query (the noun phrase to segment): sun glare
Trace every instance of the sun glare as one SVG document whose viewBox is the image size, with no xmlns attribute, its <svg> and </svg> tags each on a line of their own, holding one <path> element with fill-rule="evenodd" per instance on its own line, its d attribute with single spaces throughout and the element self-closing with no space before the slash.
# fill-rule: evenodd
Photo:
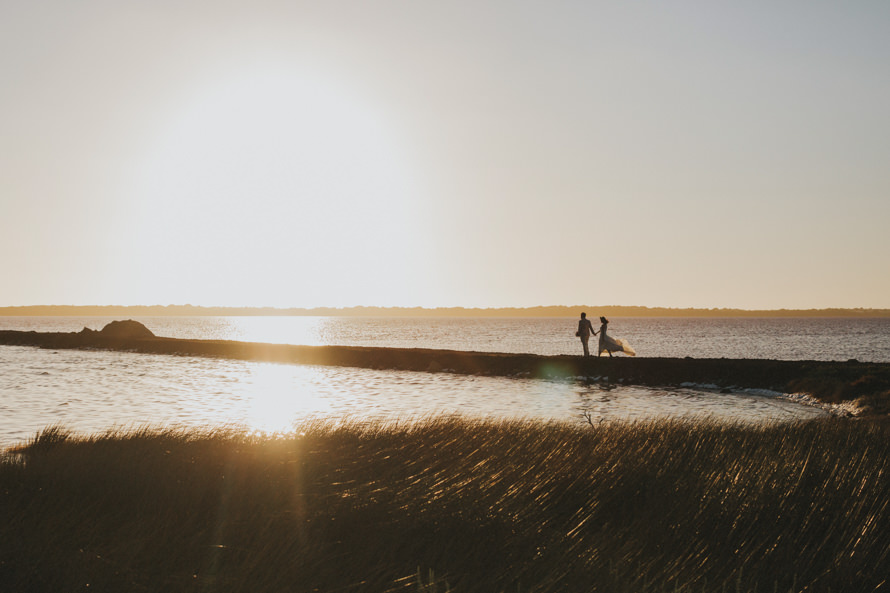
<svg viewBox="0 0 890 593">
<path fill-rule="evenodd" d="M 139 303 L 175 286 L 189 301 L 276 305 L 335 305 L 348 300 L 370 303 L 390 300 L 400 288 L 392 278 L 403 278 L 422 261 L 424 217 L 414 190 L 415 170 L 384 115 L 319 73 L 256 67 L 204 85 L 178 107 L 158 133 L 128 194 L 131 198 L 127 215 L 139 221 L 134 234 L 120 238 L 127 247 L 120 260 L 130 266 L 134 259 L 157 276 L 131 278 Z"/>
<path fill-rule="evenodd" d="M 249 377 L 244 386 L 248 400 L 243 421 L 249 428 L 264 432 L 286 432 L 292 430 L 296 421 L 313 416 L 322 416 L 331 411 L 329 402 L 319 393 L 310 388 L 314 384 L 313 374 L 317 372 L 313 367 L 264 363 L 251 365 Z"/>
</svg>

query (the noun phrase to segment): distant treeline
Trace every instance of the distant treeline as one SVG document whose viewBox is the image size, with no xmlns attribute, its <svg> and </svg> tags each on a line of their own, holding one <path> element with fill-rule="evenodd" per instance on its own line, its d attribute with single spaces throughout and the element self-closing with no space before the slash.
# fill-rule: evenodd
<svg viewBox="0 0 890 593">
<path fill-rule="evenodd" d="M 366 307 L 362 306 L 338 308 L 209 307 L 186 304 L 161 306 L 85 306 L 65 305 L 0 307 L 0 316 L 100 316 L 107 317 L 158 316 L 365 316 L 388 317 L 577 317 L 582 310 L 593 316 L 626 317 L 828 317 L 863 318 L 890 317 L 890 309 L 873 309 L 859 308 L 752 310 L 721 308 L 674 308 L 631 306 L 595 306 L 587 305 L 565 306 L 542 306 L 522 308 L 472 308 L 456 307 L 434 308 L 412 307 Z"/>
</svg>

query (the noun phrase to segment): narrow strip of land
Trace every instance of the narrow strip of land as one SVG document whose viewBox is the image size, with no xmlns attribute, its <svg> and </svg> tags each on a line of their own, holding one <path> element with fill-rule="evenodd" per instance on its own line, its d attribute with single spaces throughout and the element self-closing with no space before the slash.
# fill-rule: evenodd
<svg viewBox="0 0 890 593">
<path fill-rule="evenodd" d="M 824 403 L 849 405 L 861 415 L 890 414 L 890 363 L 761 360 L 757 359 L 629 358 L 584 358 L 576 356 L 549 356 L 522 354 L 347 346 L 308 346 L 213 340 L 117 336 L 90 330 L 75 333 L 54 333 L 11 331 L 0 331 L 0 344 L 38 347 L 52 349 L 96 349 L 158 354 L 209 357 L 294 364 L 321 365 L 429 372 L 449 372 L 474 375 L 541 378 L 581 377 L 603 381 L 652 386 L 673 386 L 688 382 L 712 385 L 719 388 L 751 388 L 768 389 L 786 393 L 806 393 Z"/>
<path fill-rule="evenodd" d="M 301 308 L 249 307 L 223 307 L 184 305 L 149 306 L 141 305 L 122 306 L 116 305 L 30 305 L 0 307 L 0 316 L 92 316 L 115 317 L 172 316 L 278 316 L 415 317 L 487 317 L 564 318 L 575 321 L 580 311 L 594 311 L 596 316 L 618 317 L 727 318 L 801 318 L 825 317 L 856 318 L 890 318 L 890 309 L 848 308 L 754 310 L 726 308 L 681 308 L 609 305 L 583 305 L 483 308 L 449 307 L 426 308 L 420 307 L 377 307 L 359 306 L 339 308 L 333 307 Z"/>
</svg>

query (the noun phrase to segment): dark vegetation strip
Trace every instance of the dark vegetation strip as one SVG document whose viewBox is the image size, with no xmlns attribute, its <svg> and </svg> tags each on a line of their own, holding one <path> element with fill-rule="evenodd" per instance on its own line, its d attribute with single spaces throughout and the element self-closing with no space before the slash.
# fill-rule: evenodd
<svg viewBox="0 0 890 593">
<path fill-rule="evenodd" d="M 0 344 L 37 346 L 45 348 L 94 348 L 150 353 L 216 357 L 260 361 L 435 372 L 448 371 L 457 373 L 499 376 L 560 377 L 588 377 L 611 381 L 653 386 L 678 385 L 685 382 L 712 384 L 722 388 L 738 387 L 770 389 L 787 393 L 807 393 L 825 403 L 851 402 L 864 415 L 890 414 L 890 363 L 878 363 L 762 360 L 758 359 L 627 358 L 584 358 L 577 356 L 548 356 L 439 350 L 336 346 L 300 346 L 229 341 L 117 337 L 86 330 L 78 333 L 52 333 L 0 331 Z"/>
<path fill-rule="evenodd" d="M 0 307 L 0 316 L 103 316 L 107 317 L 124 316 L 140 317 L 145 316 L 318 316 L 403 317 L 509 317 L 552 317 L 576 319 L 580 311 L 595 311 L 596 316 L 621 317 L 725 318 L 730 317 L 763 318 L 890 318 L 890 309 L 848 308 L 757 310 L 722 308 L 668 308 L 664 307 L 583 305 L 565 306 L 540 306 L 515 308 L 413 307 L 376 307 L 360 306 L 340 308 L 329 307 L 305 308 L 243 307 L 213 307 L 189 305 L 133 306 L 31 305 Z"/>
<path fill-rule="evenodd" d="M 251 591 L 374 591 L 537 592 L 582 591 L 633 592 L 882 591 L 890 579 L 890 488 L 887 420 L 833 420 L 759 427 L 665 422 L 584 426 L 516 421 L 486 422 L 451 418 L 408 424 L 306 421 L 290 436 L 273 438 L 228 431 L 141 431 L 74 438 L 58 428 L 47 429 L 21 450 L 7 452 L 0 467 L 0 589 L 11 591 Z"/>
</svg>

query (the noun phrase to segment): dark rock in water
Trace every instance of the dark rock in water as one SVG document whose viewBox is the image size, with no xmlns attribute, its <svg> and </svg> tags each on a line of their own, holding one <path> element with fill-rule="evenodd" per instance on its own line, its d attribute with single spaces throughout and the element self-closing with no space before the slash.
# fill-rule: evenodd
<svg viewBox="0 0 890 593">
<path fill-rule="evenodd" d="M 156 336 L 149 329 L 139 322 L 132 320 L 125 320 L 123 321 L 113 321 L 106 325 L 100 332 L 102 336 L 121 338 L 151 338 Z"/>
</svg>

